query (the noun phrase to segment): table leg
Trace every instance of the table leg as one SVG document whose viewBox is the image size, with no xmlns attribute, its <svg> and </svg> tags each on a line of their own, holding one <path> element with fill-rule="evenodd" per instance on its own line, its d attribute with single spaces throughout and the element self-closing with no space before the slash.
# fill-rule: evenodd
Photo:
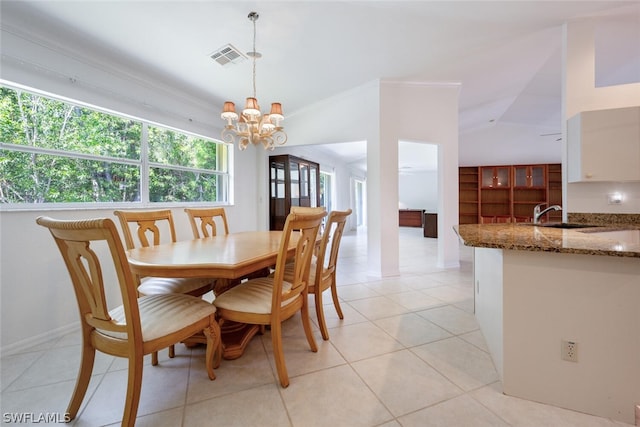
<svg viewBox="0 0 640 427">
<path fill-rule="evenodd" d="M 227 360 L 232 360 L 238 358 L 243 354 L 246 347 L 254 336 L 260 329 L 259 325 L 252 325 L 226 321 L 221 326 L 222 333 L 223 353 L 223 358 Z"/>
<path fill-rule="evenodd" d="M 223 358 L 227 360 L 231 360 L 239 358 L 243 353 L 250 341 L 260 329 L 259 325 L 244 324 L 230 321 L 226 321 L 221 324 L 221 329 L 223 352 Z M 264 268 L 249 275 L 241 279 L 217 279 L 214 286 L 214 294 L 219 295 L 240 284 L 242 280 L 268 276 L 270 272 L 269 268 Z M 183 342 L 188 348 L 199 344 L 206 343 L 206 341 L 203 334 L 198 334 Z"/>
</svg>

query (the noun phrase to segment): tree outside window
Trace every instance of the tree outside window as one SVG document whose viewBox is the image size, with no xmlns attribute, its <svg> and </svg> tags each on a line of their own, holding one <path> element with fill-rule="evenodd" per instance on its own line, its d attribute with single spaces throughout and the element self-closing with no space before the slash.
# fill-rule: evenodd
<svg viewBox="0 0 640 427">
<path fill-rule="evenodd" d="M 10 205 L 68 203 L 225 202 L 228 186 L 227 147 L 214 141 L 175 130 L 167 129 L 144 122 L 65 102 L 9 87 L 0 87 L 0 203 Z M 142 152 L 149 152 L 148 161 L 142 158 Z M 141 185 L 145 178 L 149 186 Z"/>
</svg>

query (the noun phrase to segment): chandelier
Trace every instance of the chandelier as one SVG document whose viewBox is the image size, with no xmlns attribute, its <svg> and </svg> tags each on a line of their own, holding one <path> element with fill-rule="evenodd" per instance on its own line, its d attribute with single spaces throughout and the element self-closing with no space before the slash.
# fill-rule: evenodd
<svg viewBox="0 0 640 427">
<path fill-rule="evenodd" d="M 249 144 L 256 145 L 260 143 L 267 149 L 273 150 L 276 145 L 284 145 L 288 138 L 281 125 L 283 118 L 281 103 L 272 103 L 270 113 L 262 115 L 256 96 L 256 60 L 262 56 L 256 49 L 256 22 L 259 17 L 258 12 L 252 12 L 247 16 L 253 23 L 253 51 L 246 54 L 253 59 L 253 96 L 246 98 L 246 105 L 239 117 L 235 110 L 235 104 L 227 100 L 224 104 L 221 118 L 227 122 L 221 135 L 224 142 L 231 143 L 237 143 L 240 150 L 245 150 Z"/>
</svg>

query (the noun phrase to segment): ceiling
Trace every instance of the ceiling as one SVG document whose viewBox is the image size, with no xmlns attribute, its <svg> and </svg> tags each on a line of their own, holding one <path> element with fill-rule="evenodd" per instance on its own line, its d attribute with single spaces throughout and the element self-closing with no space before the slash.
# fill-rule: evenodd
<svg viewBox="0 0 640 427">
<path fill-rule="evenodd" d="M 561 129 L 561 58 L 562 24 L 567 20 L 593 15 L 614 14 L 632 28 L 640 28 L 640 1 L 634 1 L 331 1 L 115 1 L 12 1 L 2 0 L 2 26 L 7 27 L 17 22 L 32 26 L 33 32 L 49 28 L 77 45 L 69 49 L 98 52 L 115 66 L 121 63 L 143 75 L 159 78 L 193 97 L 207 101 L 216 116 L 225 99 L 241 106 L 245 97 L 251 96 L 251 59 L 223 67 L 209 57 L 214 51 L 230 43 L 244 53 L 252 50 L 253 27 L 246 15 L 253 10 L 260 14 L 257 24 L 257 49 L 263 56 L 257 63 L 257 96 L 264 109 L 271 102 L 281 102 L 286 117 L 305 107 L 376 79 L 400 81 L 460 82 L 460 143 L 473 131 L 501 124 L 527 125 L 544 138 L 556 140 Z M 600 73 L 604 78 L 639 80 L 640 37 L 627 32 L 624 39 L 633 41 L 631 45 L 617 41 Z M 349 159 L 362 158 L 361 143 L 351 144 Z"/>
</svg>

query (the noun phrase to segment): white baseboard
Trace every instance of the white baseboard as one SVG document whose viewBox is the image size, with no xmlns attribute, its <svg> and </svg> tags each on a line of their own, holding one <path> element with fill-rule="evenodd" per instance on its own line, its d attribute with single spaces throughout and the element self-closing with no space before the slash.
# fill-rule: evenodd
<svg viewBox="0 0 640 427">
<path fill-rule="evenodd" d="M 3 357 L 22 353 L 32 348 L 60 338 L 65 335 L 75 330 L 79 330 L 79 324 L 76 323 L 58 328 L 36 336 L 30 337 L 9 345 L 4 346 L 0 348 L 0 355 Z"/>
</svg>

